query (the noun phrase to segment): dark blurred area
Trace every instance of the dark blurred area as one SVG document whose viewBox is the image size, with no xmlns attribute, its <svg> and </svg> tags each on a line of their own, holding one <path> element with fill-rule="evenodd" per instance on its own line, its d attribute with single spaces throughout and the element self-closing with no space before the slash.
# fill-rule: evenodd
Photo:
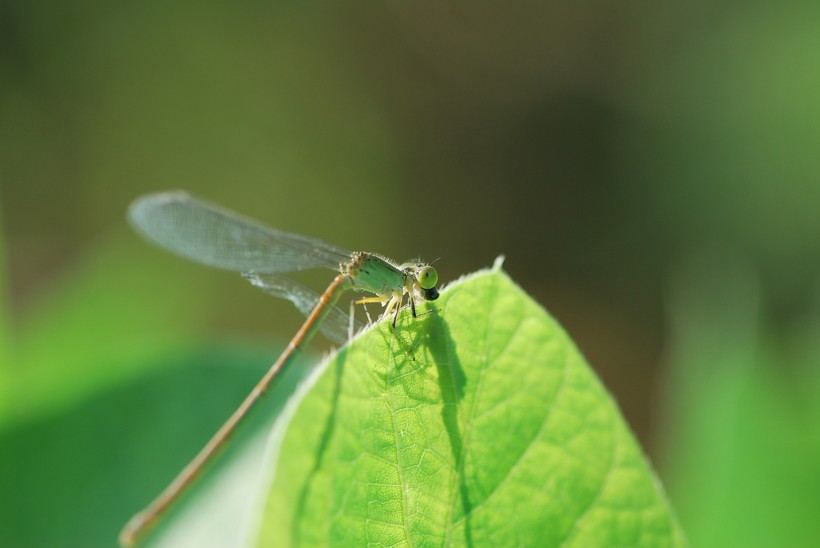
<svg viewBox="0 0 820 548">
<path fill-rule="evenodd" d="M 189 7 L 161 2 L 115 4 L 90 2 L 5 2 L 0 8 L 0 201 L 4 244 L 6 311 L 0 349 L 7 361 L 0 375 L 0 427 L 12 431 L 142 377 L 145 362 L 186 340 L 274 341 L 288 337 L 300 322 L 296 313 L 245 284 L 240 277 L 200 267 L 154 249 L 130 232 L 123 216 L 129 202 L 142 193 L 179 187 L 285 230 L 314 236 L 350 249 L 376 251 L 400 259 L 421 256 L 434 261 L 444 281 L 490 265 L 500 253 L 511 276 L 565 326 L 613 394 L 656 467 L 694 542 L 707 545 L 782 538 L 781 527 L 800 543 L 820 539 L 817 528 L 793 529 L 789 512 L 765 526 L 731 501 L 789 499 L 803 508 L 820 486 L 820 438 L 819 377 L 820 231 L 820 7 L 814 3 L 614 3 L 368 4 L 356 2 L 316 5 L 202 2 Z M 747 468 L 751 485 L 781 458 L 784 446 L 802 462 L 784 481 L 771 481 L 785 494 L 722 483 L 700 472 L 719 461 L 732 478 Z M 772 407 L 796 430 L 774 447 L 753 441 L 783 430 Z M 743 449 L 769 456 L 741 467 Z M 702 514 L 704 496 L 720 500 Z M 318 290 L 327 277 L 307 278 Z"/>
</svg>

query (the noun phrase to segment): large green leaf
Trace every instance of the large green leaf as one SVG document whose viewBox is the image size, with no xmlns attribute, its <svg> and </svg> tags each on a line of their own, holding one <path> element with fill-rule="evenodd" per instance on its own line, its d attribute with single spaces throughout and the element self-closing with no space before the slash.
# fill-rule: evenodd
<svg viewBox="0 0 820 548">
<path fill-rule="evenodd" d="M 278 453 L 275 476 L 263 518 L 260 544 L 266 546 L 347 544 L 400 545 L 513 545 L 652 546 L 685 544 L 684 535 L 660 485 L 614 403 L 563 329 L 498 268 L 455 282 L 414 320 L 405 313 L 395 330 L 383 321 L 327 361 L 315 385 L 299 405 Z"/>
</svg>

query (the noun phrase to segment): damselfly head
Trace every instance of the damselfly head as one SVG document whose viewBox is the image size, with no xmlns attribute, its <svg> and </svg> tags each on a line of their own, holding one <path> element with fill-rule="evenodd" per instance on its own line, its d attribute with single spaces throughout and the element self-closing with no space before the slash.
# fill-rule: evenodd
<svg viewBox="0 0 820 548">
<path fill-rule="evenodd" d="M 427 265 L 419 266 L 415 272 L 416 279 L 420 287 L 425 290 L 434 289 L 438 282 L 438 275 L 436 270 L 434 267 Z"/>
<path fill-rule="evenodd" d="M 428 300 L 436 300 L 439 294 L 435 287 L 438 283 L 438 274 L 435 268 L 425 263 L 412 261 L 403 264 L 399 267 L 404 273 L 412 279 L 412 290 L 421 298 Z"/>
<path fill-rule="evenodd" d="M 434 300 L 438 298 L 439 294 L 435 287 L 438 282 L 438 275 L 436 269 L 430 265 L 422 264 L 418 264 L 414 266 L 413 274 L 419 290 L 426 300 Z"/>
</svg>

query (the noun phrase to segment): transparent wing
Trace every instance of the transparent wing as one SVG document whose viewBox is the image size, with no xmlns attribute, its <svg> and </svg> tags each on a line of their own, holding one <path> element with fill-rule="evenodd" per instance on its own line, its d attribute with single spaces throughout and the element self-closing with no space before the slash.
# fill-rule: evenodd
<svg viewBox="0 0 820 548">
<path fill-rule="evenodd" d="M 253 272 L 243 274 L 253 285 L 260 288 L 274 297 L 290 300 L 303 315 L 308 316 L 314 308 L 320 297 L 318 293 L 284 276 L 272 274 L 260 274 Z M 343 344 L 347 341 L 350 316 L 341 309 L 335 306 L 330 309 L 319 329 L 331 340 L 339 344 Z M 353 325 L 355 332 L 364 327 L 364 323 L 354 318 Z"/>
<path fill-rule="evenodd" d="M 222 207 L 199 200 L 180 190 L 143 196 L 134 201 L 129 208 L 128 217 L 135 230 L 147 239 L 166 249 L 191 260 L 215 267 L 242 272 L 287 272 L 322 267 L 338 271 L 340 263 L 349 261 L 350 253 L 342 249 L 312 238 L 276 230 Z"/>
</svg>

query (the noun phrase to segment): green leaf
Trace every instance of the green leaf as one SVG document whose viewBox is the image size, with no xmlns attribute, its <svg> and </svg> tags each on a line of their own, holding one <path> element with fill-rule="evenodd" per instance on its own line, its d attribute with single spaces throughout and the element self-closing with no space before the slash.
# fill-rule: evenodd
<svg viewBox="0 0 820 548">
<path fill-rule="evenodd" d="M 204 283 L 198 279 L 168 287 L 175 274 L 168 274 L 161 263 L 154 263 L 150 258 L 152 252 L 134 238 L 126 238 L 118 234 L 90 248 L 71 270 L 56 278 L 49 289 L 41 291 L 17 321 L 12 349 L 15 366 L 6 372 L 7 380 L 0 388 L 0 428 L 65 411 L 144 373 L 144 366 L 163 364 L 162 356 L 179 350 L 189 344 L 191 336 L 185 335 L 204 313 Z M 149 256 L 135 268 L 134 264 L 144 256 Z M 162 294 L 162 299 L 151 297 Z"/>
<path fill-rule="evenodd" d="M 815 522 L 820 482 L 816 464 L 820 461 L 820 334 L 820 307 L 806 308 L 806 315 L 774 330 L 767 316 L 762 280 L 756 264 L 730 247 L 704 245 L 680 259 L 667 291 L 670 324 L 665 403 L 667 407 L 662 459 L 669 488 L 692 542 L 698 546 L 820 546 L 820 531 Z"/>
<path fill-rule="evenodd" d="M 405 312 L 395 330 L 383 321 L 326 361 L 315 385 L 300 404 L 279 449 L 274 478 L 263 517 L 259 543 L 266 546 L 349 544 L 410 545 L 523 545 L 638 546 L 685 545 L 685 538 L 665 495 L 610 396 L 559 324 L 497 268 L 455 282 L 414 320 Z"/>
<path fill-rule="evenodd" d="M 173 505 L 168 514 L 160 520 L 157 528 L 151 531 L 140 546 L 196 547 L 207 546 L 246 546 L 256 531 L 255 521 L 248 518 L 257 516 L 264 503 L 270 472 L 267 466 L 269 438 L 281 439 L 282 428 L 288 424 L 282 409 L 297 401 L 304 388 L 297 390 L 297 386 L 317 368 L 316 360 L 309 355 L 297 359 L 293 366 L 281 373 L 267 395 L 250 415 L 250 419 L 237 430 L 218 458 L 208 466 L 200 479 Z M 189 448 L 182 460 L 148 492 L 139 504 L 145 505 L 196 453 L 197 447 Z M 252 384 L 246 378 L 240 394 L 232 391 L 232 406 L 242 399 L 263 373 L 262 368 L 254 367 Z M 198 446 L 205 442 L 231 411 L 223 409 L 221 417 L 199 441 Z M 235 387 L 225 381 L 231 378 L 224 375 L 219 382 L 229 389 Z M 216 396 L 223 401 L 230 399 L 220 390 Z M 236 355 L 233 360 L 223 359 L 223 365 L 236 361 Z M 132 513 L 140 507 L 135 504 L 131 509 Z M 267 361 L 257 361 L 257 365 L 265 365 Z M 157 444 L 152 444 L 155 454 Z"/>
</svg>

